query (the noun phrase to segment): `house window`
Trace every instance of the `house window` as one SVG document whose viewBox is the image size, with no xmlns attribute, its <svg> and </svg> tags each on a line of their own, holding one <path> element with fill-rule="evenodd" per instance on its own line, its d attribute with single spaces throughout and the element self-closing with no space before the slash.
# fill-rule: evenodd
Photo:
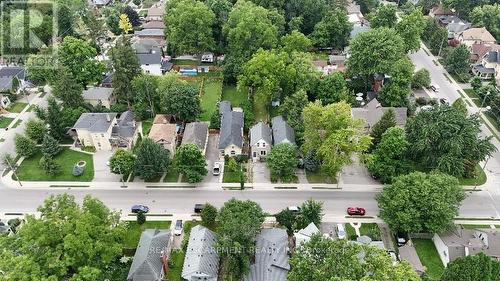
<svg viewBox="0 0 500 281">
<path fill-rule="evenodd" d="M 260 143 L 258 141 L 257 146 L 258 147 L 260 147 Z"/>
<path fill-rule="evenodd" d="M 254 158 L 255 156 L 256 158 L 257 154 L 254 150 L 253 155 Z"/>
<path fill-rule="evenodd" d="M 100 142 L 97 143 L 98 147 L 102 147 L 101 146 Z"/>
<path fill-rule="evenodd" d="M 266 151 L 261 151 L 261 155 L 264 156 L 266 155 Z"/>
<path fill-rule="evenodd" d="M 235 155 L 236 154 L 234 150 L 233 149 L 230 153 L 231 155 Z"/>
<path fill-rule="evenodd" d="M 266 143 L 262 143 L 262 146 L 265 147 L 266 147 Z"/>
<path fill-rule="evenodd" d="M 104 134 L 101 134 L 101 137 L 104 137 Z"/>
</svg>

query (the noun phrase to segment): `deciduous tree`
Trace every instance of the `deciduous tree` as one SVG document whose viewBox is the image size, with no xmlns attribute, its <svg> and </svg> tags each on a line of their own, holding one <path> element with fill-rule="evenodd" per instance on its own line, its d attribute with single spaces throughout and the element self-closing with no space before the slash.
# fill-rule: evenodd
<svg viewBox="0 0 500 281">
<path fill-rule="evenodd" d="M 121 149 L 117 149 L 114 153 L 110 160 L 109 166 L 112 173 L 119 174 L 126 178 L 134 169 L 136 156 L 133 153 L 127 150 Z"/>
<path fill-rule="evenodd" d="M 428 70 L 424 68 L 422 68 L 414 73 L 412 79 L 411 85 L 413 89 L 415 89 L 426 88 L 430 86 L 431 82 L 430 74 Z"/>
<path fill-rule="evenodd" d="M 374 149 L 379 143 L 382 137 L 382 136 L 389 128 L 394 127 L 397 125 L 395 115 L 395 113 L 393 109 L 388 109 L 390 110 L 385 111 L 380 120 L 375 124 L 371 130 L 370 135 L 372 138 L 372 144 L 371 148 Z"/>
<path fill-rule="evenodd" d="M 323 105 L 344 101 L 348 103 L 352 101 L 353 96 L 350 91 L 344 77 L 343 73 L 339 72 L 335 72 L 335 73 L 328 75 L 320 81 L 318 86 L 316 90 L 316 99 L 321 100 Z"/>
<path fill-rule="evenodd" d="M 178 171 L 187 177 L 188 182 L 193 183 L 200 182 L 207 173 L 205 158 L 199 149 L 195 144 L 183 144 L 177 149 L 175 163 L 176 161 L 176 167 Z"/>
<path fill-rule="evenodd" d="M 452 281 L 456 280 L 471 281 L 481 280 L 488 281 L 495 281 L 500 275 L 500 262 L 482 253 L 458 258 L 447 265 L 441 278 L 441 281 Z"/>
<path fill-rule="evenodd" d="M 38 152 L 38 149 L 35 141 L 23 135 L 17 134 L 16 133 L 15 139 L 15 143 L 16 153 L 20 156 L 24 157 L 29 158 L 34 155 Z"/>
<path fill-rule="evenodd" d="M 24 132 L 27 137 L 33 140 L 37 143 L 42 143 L 45 134 L 47 130 L 44 122 L 40 120 L 33 119 L 29 119 L 26 123 Z"/>
<path fill-rule="evenodd" d="M 119 21 L 118 25 L 121 30 L 123 34 L 127 34 L 131 32 L 133 29 L 132 24 L 126 14 L 121 14 L 119 17 Z"/>
<path fill-rule="evenodd" d="M 283 106 L 280 107 L 281 113 L 288 123 L 295 131 L 296 141 L 301 143 L 303 135 L 304 129 L 303 119 L 302 114 L 304 108 L 308 102 L 307 94 L 304 90 L 300 90 L 292 95 L 288 96 L 284 99 Z"/>
<path fill-rule="evenodd" d="M 291 181 L 291 180 L 295 174 L 295 170 L 298 164 L 297 153 L 297 149 L 295 145 L 287 143 L 283 143 L 273 146 L 271 151 L 267 157 L 267 165 L 270 170 L 272 175 L 284 181 Z"/>
<path fill-rule="evenodd" d="M 306 227 L 311 223 L 314 223 L 318 228 L 321 224 L 323 213 L 323 202 L 316 201 L 312 199 L 308 199 L 308 200 L 301 204 L 300 211 L 296 218 L 296 229 L 302 229 Z"/>
<path fill-rule="evenodd" d="M 407 58 L 402 58 L 394 63 L 393 67 L 390 71 L 391 79 L 388 84 L 383 87 L 380 93 L 378 98 L 382 105 L 388 107 L 405 107 L 408 103 L 408 98 L 411 92 L 411 86 L 412 76 L 414 71 L 414 67 L 411 61 Z"/>
<path fill-rule="evenodd" d="M 458 215 L 458 211 L 461 201 L 465 198 L 465 194 L 457 179 L 449 175 L 438 173 L 427 174 L 419 172 L 415 172 L 407 175 L 400 176 L 394 179 L 392 184 L 385 186 L 383 190 L 377 197 L 378 204 L 380 211 L 380 217 L 386 222 L 393 231 L 410 232 L 415 233 L 422 232 L 439 233 L 453 227 L 453 219 Z"/>
<path fill-rule="evenodd" d="M 294 51 L 299 52 L 307 52 L 311 49 L 312 43 L 310 39 L 298 30 L 293 30 L 291 33 L 281 37 L 281 46 L 284 51 L 290 54 Z"/>
<path fill-rule="evenodd" d="M 466 45 L 462 44 L 457 47 L 446 57 L 445 64 L 447 70 L 452 73 L 459 75 L 465 74 L 469 72 L 470 66 L 469 61 L 470 57 L 470 53 Z"/>
<path fill-rule="evenodd" d="M 500 38 L 500 3 L 492 3 L 492 5 L 476 6 L 472 11 L 470 15 L 470 19 L 475 26 L 484 26 L 499 42 Z"/>
<path fill-rule="evenodd" d="M 186 121 L 193 121 L 200 115 L 201 111 L 200 99 L 198 89 L 184 81 L 178 80 L 177 81 L 176 76 L 163 76 L 159 82 L 159 88 L 161 111 L 176 116 L 179 120 Z"/>
<path fill-rule="evenodd" d="M 336 9 L 327 11 L 325 15 L 322 20 L 315 25 L 313 33 L 310 36 L 315 47 L 324 48 L 332 48 L 338 50 L 342 50 L 347 46 L 351 30 L 352 30 L 352 24 L 348 20 L 347 14 L 345 10 L 341 9 Z"/>
<path fill-rule="evenodd" d="M 380 27 L 393 28 L 396 24 L 397 20 L 396 11 L 396 6 L 394 5 L 382 5 L 378 7 L 378 8 L 374 13 L 374 14 L 370 22 L 371 26 L 371 27 L 376 28 Z"/>
<path fill-rule="evenodd" d="M 293 26 L 294 28 L 299 27 L 301 32 L 307 35 L 312 33 L 316 24 L 322 20 L 325 14 L 328 9 L 328 5 L 327 1 L 323 0 L 290 0 L 286 1 L 285 8 L 285 16 L 287 21 L 291 27 Z M 296 22 L 292 25 L 291 22 Z"/>
<path fill-rule="evenodd" d="M 144 138 L 141 142 L 136 149 L 136 159 L 134 168 L 136 175 L 147 181 L 150 181 L 156 178 L 160 178 L 162 174 L 166 171 L 170 163 L 170 152 L 161 145 L 148 138 Z"/>
<path fill-rule="evenodd" d="M 216 207 L 208 203 L 206 203 L 201 213 L 201 216 L 202 224 L 207 227 L 211 227 L 215 224 L 218 213 L 218 211 Z"/>
<path fill-rule="evenodd" d="M 420 47 L 420 39 L 425 27 L 426 22 L 421 11 L 416 9 L 409 14 L 403 16 L 401 20 L 396 25 L 396 29 L 398 33 L 403 39 L 405 46 L 405 52 L 413 51 L 417 51 Z"/>
</svg>

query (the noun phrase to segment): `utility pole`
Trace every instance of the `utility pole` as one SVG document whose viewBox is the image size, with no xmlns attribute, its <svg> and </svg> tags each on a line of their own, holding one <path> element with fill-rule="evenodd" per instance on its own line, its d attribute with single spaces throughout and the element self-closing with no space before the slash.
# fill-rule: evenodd
<svg viewBox="0 0 500 281">
<path fill-rule="evenodd" d="M 483 99 L 483 100 L 481 104 L 480 108 L 482 108 L 487 97 L 489 96 L 490 92 L 491 91 L 488 91 Z"/>
<path fill-rule="evenodd" d="M 9 160 L 9 157 L 5 157 L 5 162 L 6 162 L 16 178 L 20 186 L 22 187 L 22 185 L 21 180 L 20 182 L 18 175 L 17 177 L 16 171 L 12 165 Z"/>
</svg>

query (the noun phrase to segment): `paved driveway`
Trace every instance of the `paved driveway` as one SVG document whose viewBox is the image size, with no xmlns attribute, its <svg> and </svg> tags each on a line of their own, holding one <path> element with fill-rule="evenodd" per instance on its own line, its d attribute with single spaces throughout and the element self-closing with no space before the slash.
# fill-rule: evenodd
<svg viewBox="0 0 500 281">
<path fill-rule="evenodd" d="M 115 182 L 120 181 L 120 175 L 116 174 L 110 172 L 110 169 L 107 163 L 113 154 L 113 151 L 98 151 L 93 154 L 94 168 L 95 173 L 93 181 L 98 182 Z"/>
<path fill-rule="evenodd" d="M 355 158 L 352 164 L 344 167 L 341 173 L 341 182 L 347 184 L 360 184 L 375 185 L 380 183 L 373 179 L 369 173 L 367 169 L 363 164 L 359 163 L 359 159 Z"/>
<path fill-rule="evenodd" d="M 252 167 L 252 174 L 253 182 L 256 183 L 269 183 L 271 182 L 270 177 L 270 172 L 265 162 L 260 162 L 259 161 L 251 163 Z"/>
<path fill-rule="evenodd" d="M 217 134 L 213 134 L 209 135 L 207 147 L 205 156 L 207 161 L 207 167 L 208 173 L 203 180 L 204 183 L 215 183 L 219 182 L 219 178 L 222 177 L 222 173 L 220 176 L 214 176 L 212 173 L 214 162 L 220 161 L 219 160 L 219 154 L 218 145 L 219 135 Z"/>
</svg>

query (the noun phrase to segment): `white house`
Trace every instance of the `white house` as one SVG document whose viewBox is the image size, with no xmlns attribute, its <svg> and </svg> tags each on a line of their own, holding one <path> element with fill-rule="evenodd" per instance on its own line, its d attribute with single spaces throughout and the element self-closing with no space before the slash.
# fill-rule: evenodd
<svg viewBox="0 0 500 281">
<path fill-rule="evenodd" d="M 294 233 L 295 243 L 296 247 L 298 247 L 303 244 L 309 241 L 313 235 L 318 234 L 320 234 L 320 231 L 316 225 L 312 222 L 309 225 L 303 229 L 299 230 L 298 232 Z"/>
<path fill-rule="evenodd" d="M 269 153 L 270 153 L 272 145 L 272 134 L 270 126 L 268 124 L 261 121 L 254 125 L 250 129 L 250 140 L 251 156 L 253 161 L 255 162 L 262 159 L 266 158 Z"/>
</svg>

